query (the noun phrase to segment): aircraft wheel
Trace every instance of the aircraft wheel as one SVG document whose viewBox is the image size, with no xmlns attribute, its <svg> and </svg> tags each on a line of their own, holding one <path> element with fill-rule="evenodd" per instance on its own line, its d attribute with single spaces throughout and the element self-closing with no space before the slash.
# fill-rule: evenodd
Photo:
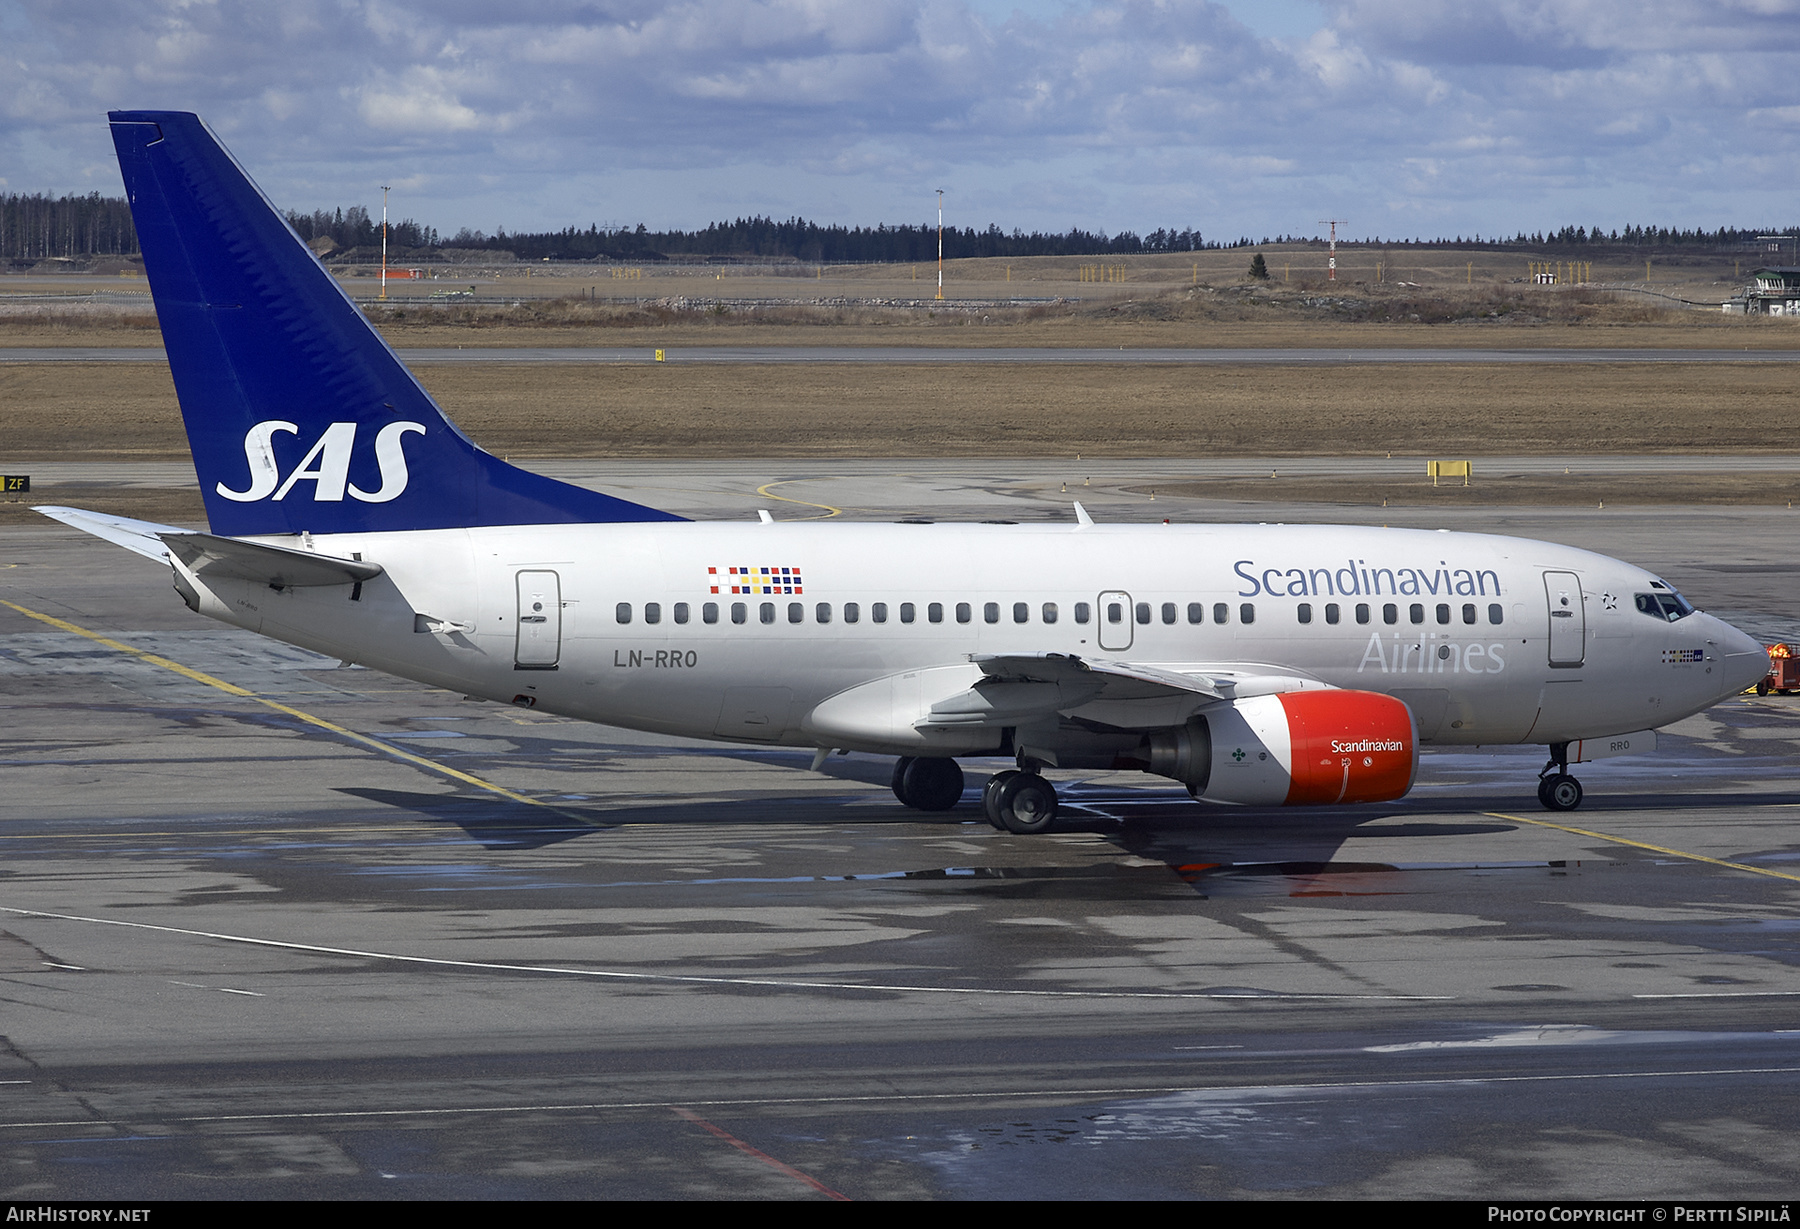
<svg viewBox="0 0 1800 1229">
<path fill-rule="evenodd" d="M 894 794 L 901 803 L 910 807 L 914 805 L 907 790 L 906 781 L 906 771 L 915 761 L 914 757 L 899 757 L 895 763 L 891 781 L 891 787 Z"/>
<path fill-rule="evenodd" d="M 1009 769 L 992 775 L 983 787 L 982 798 L 982 807 L 985 818 L 996 829 L 1002 831 L 1006 830 L 999 808 L 999 794 L 1004 785 L 1018 774 L 1018 770 Z"/>
<path fill-rule="evenodd" d="M 964 786 L 964 774 L 953 758 L 913 758 L 902 774 L 903 802 L 917 809 L 933 812 L 951 811 L 960 800 Z"/>
<path fill-rule="evenodd" d="M 1578 780 L 1568 773 L 1558 773 L 1546 779 L 1540 786 L 1540 798 L 1546 808 L 1553 811 L 1571 811 L 1579 807 L 1583 796 L 1583 790 Z"/>
<path fill-rule="evenodd" d="M 1006 830 L 1012 833 L 1026 835 L 1048 832 L 1054 826 L 1057 810 L 1057 797 L 1053 786 L 1037 774 L 1020 772 L 1002 786 L 998 796 L 998 810 Z"/>
</svg>

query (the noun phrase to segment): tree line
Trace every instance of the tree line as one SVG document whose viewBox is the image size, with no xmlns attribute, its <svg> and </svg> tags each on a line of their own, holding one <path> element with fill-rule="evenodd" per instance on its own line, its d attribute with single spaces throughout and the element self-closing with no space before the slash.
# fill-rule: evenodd
<svg viewBox="0 0 1800 1229">
<path fill-rule="evenodd" d="M 423 260 L 451 249 L 520 259 L 657 261 L 671 259 L 794 261 L 810 263 L 928 263 L 938 256 L 939 231 L 935 225 L 825 226 L 796 216 L 785 221 L 755 215 L 690 231 L 592 225 L 545 232 L 483 232 L 465 228 L 448 237 L 410 218 L 388 224 L 389 254 Z M 86 195 L 0 194 L 0 258 L 134 256 L 139 249 L 126 201 L 94 192 Z M 1312 235 L 1207 240 L 1197 228 L 1158 228 L 1142 235 L 1129 229 L 1115 234 L 1072 227 L 1066 232 L 1006 230 L 992 223 L 986 229 L 947 227 L 941 232 L 944 257 L 1110 256 L 1203 251 L 1285 243 L 1324 243 Z M 1621 229 L 1571 227 L 1506 236 L 1341 240 L 1342 247 L 1530 248 L 1611 246 L 1752 249 L 1760 236 L 1800 237 L 1800 227 L 1689 229 L 1632 224 Z M 328 238 L 335 254 L 369 255 L 381 245 L 381 223 L 362 206 L 286 214 L 287 222 L 310 244 Z"/>
<path fill-rule="evenodd" d="M 72 195 L 56 197 L 40 194 L 0 193 L 0 258 L 22 259 L 77 258 L 105 255 L 131 256 L 138 251 L 135 231 L 125 199 L 104 197 L 97 192 L 84 196 Z"/>
</svg>

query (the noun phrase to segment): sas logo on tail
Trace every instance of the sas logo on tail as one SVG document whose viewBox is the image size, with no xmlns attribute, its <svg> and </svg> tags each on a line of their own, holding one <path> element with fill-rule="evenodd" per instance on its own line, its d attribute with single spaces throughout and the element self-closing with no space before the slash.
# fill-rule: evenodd
<svg viewBox="0 0 1800 1229">
<path fill-rule="evenodd" d="M 381 486 L 371 493 L 349 482 L 349 471 L 358 424 L 350 422 L 332 422 L 294 469 L 283 478 L 272 441 L 277 433 L 298 435 L 299 428 L 291 422 L 272 420 L 256 424 L 245 434 L 244 447 L 250 478 L 248 489 L 233 490 L 220 481 L 214 488 L 219 496 L 238 502 L 252 502 L 270 498 L 281 502 L 299 482 L 313 482 L 313 500 L 320 502 L 341 502 L 347 493 L 354 499 L 369 503 L 386 503 L 401 495 L 410 481 L 402 438 L 411 433 L 426 434 L 426 427 L 418 422 L 402 421 L 388 423 L 375 435 L 374 450 Z"/>
</svg>

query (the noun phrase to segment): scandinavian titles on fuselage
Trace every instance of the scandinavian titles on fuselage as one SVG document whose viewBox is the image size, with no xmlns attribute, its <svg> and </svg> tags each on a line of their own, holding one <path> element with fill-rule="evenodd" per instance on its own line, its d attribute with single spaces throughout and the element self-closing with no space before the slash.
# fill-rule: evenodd
<svg viewBox="0 0 1800 1229">
<path fill-rule="evenodd" d="M 1502 588 L 1496 571 L 1489 569 L 1451 568 L 1444 559 L 1431 568 L 1369 566 L 1366 560 L 1351 559 L 1342 567 L 1258 567 L 1256 560 L 1236 560 L 1233 571 L 1249 587 L 1238 590 L 1241 597 L 1269 596 L 1276 597 L 1369 596 L 1502 596 Z"/>
</svg>

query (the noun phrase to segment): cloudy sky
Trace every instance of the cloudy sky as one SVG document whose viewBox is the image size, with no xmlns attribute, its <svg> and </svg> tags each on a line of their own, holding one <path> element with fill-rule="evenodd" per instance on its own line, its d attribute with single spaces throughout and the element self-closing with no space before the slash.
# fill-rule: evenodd
<svg viewBox="0 0 1800 1229">
<path fill-rule="evenodd" d="M 1318 219 L 1338 217 L 1355 236 L 1493 234 L 1571 225 L 1777 226 L 1800 223 L 1800 0 L 1224 0 L 280 0 L 0 0 L 0 191 L 121 191 L 103 118 L 112 107 L 198 110 L 282 207 L 379 206 L 379 183 L 392 184 L 394 212 L 440 228 L 540 230 L 592 223 L 689 227 L 752 213 L 861 224 L 928 221 L 943 187 L 949 222 L 1012 229 L 1196 227 L 1209 238 L 1318 233 Z"/>
</svg>

